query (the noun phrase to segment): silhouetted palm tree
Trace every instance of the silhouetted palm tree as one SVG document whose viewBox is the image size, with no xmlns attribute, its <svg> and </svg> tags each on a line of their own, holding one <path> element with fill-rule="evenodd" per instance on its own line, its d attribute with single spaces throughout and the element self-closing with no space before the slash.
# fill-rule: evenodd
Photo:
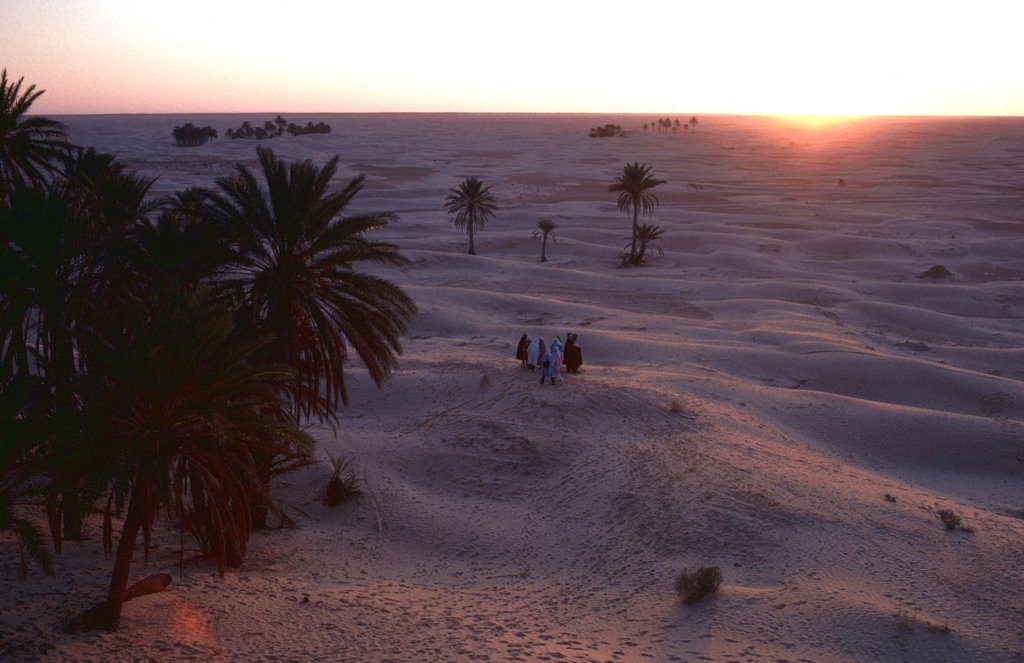
<svg viewBox="0 0 1024 663">
<path fill-rule="evenodd" d="M 363 187 L 365 174 L 352 179 L 338 192 L 328 190 L 337 169 L 338 156 L 319 169 L 308 160 L 289 164 L 276 158 L 272 149 L 257 148 L 265 188 L 245 165 L 238 164 L 235 176 L 218 179 L 219 190 L 212 200 L 218 220 L 234 240 L 237 257 L 220 282 L 223 289 L 230 290 L 252 335 L 273 337 L 268 350 L 273 359 L 296 369 L 299 383 L 292 391 L 296 419 L 310 414 L 332 419 L 338 406 L 348 400 L 343 373 L 349 345 L 354 349 L 375 383 L 380 385 L 397 363 L 401 351 L 400 338 L 417 307 L 402 289 L 385 279 L 355 270 L 360 263 L 406 266 L 408 262 L 393 243 L 369 240 L 367 235 L 396 220 L 393 213 L 381 212 L 342 216 L 346 208 Z"/>
<path fill-rule="evenodd" d="M 546 262 L 546 246 L 549 236 L 552 240 L 557 241 L 554 230 L 559 226 L 548 217 L 537 222 L 537 229 L 533 233 L 533 237 L 542 239 L 542 251 L 540 259 L 541 262 Z"/>
<path fill-rule="evenodd" d="M 28 109 L 44 92 L 31 85 L 22 93 L 23 77 L 13 84 L 8 80 L 6 68 L 0 75 L 0 205 L 5 204 L 15 187 L 40 184 L 46 173 L 52 172 L 70 149 L 66 127 L 61 123 L 39 116 L 27 117 Z"/>
<path fill-rule="evenodd" d="M 664 232 L 658 225 L 642 224 L 637 229 L 636 235 L 637 249 L 636 264 L 642 264 L 648 249 L 652 248 L 657 251 L 659 255 L 663 255 L 663 250 L 659 247 L 653 246 L 654 242 L 661 238 Z"/>
<path fill-rule="evenodd" d="M 696 130 L 695 129 L 698 123 L 698 119 L 694 116 L 689 120 L 689 126 L 690 124 L 692 130 Z"/>
<path fill-rule="evenodd" d="M 408 264 L 395 244 L 367 239 L 367 235 L 395 220 L 394 214 L 386 212 L 341 216 L 363 186 L 365 175 L 354 178 L 338 192 L 327 191 L 339 164 L 336 156 L 320 169 L 308 161 L 287 164 L 267 148 L 257 148 L 265 188 L 248 168 L 239 164 L 233 177 L 218 179 L 219 192 L 214 195 L 215 220 L 232 239 L 236 255 L 216 283 L 234 302 L 246 336 L 271 338 L 263 353 L 270 360 L 293 368 L 296 374 L 288 388 L 294 422 L 308 416 L 334 420 L 338 406 L 348 402 L 345 375 L 349 347 L 355 350 L 373 381 L 379 386 L 395 366 L 402 351 L 400 339 L 417 307 L 400 287 L 381 277 L 356 270 L 360 262 L 399 266 Z M 306 456 L 294 449 L 278 448 L 272 456 L 257 457 L 259 475 L 267 490 L 272 476 L 309 462 Z M 252 517 L 256 528 L 265 525 L 269 504 L 256 502 Z"/>
<path fill-rule="evenodd" d="M 87 462 L 89 476 L 102 479 L 108 495 L 105 523 L 105 546 L 113 547 L 111 515 L 124 513 L 109 589 L 98 627 L 116 628 L 140 531 L 148 554 L 150 529 L 162 511 L 181 527 L 202 527 L 212 541 L 211 550 L 222 574 L 231 549 L 243 554 L 250 529 L 250 497 L 260 491 L 253 457 L 282 446 L 311 449 L 313 440 L 292 425 L 283 389 L 292 378 L 289 370 L 260 362 L 260 343 L 240 342 L 230 310 L 203 291 L 194 294 L 170 293 L 125 298 L 99 317 L 106 321 L 84 338 L 91 369 L 82 391 L 89 433 L 101 441 Z"/>
<path fill-rule="evenodd" d="M 496 208 L 496 202 L 490 191 L 490 187 L 484 187 L 482 182 L 474 176 L 464 180 L 456 187 L 451 188 L 445 199 L 444 207 L 449 215 L 454 215 L 451 221 L 457 230 L 467 230 L 469 241 L 468 254 L 475 255 L 474 230 L 483 229 L 487 220 L 495 214 Z"/>
<path fill-rule="evenodd" d="M 650 216 L 658 203 L 656 195 L 650 190 L 666 181 L 653 178 L 650 174 L 652 165 L 635 162 L 624 166 L 622 175 L 618 177 L 614 183 L 608 187 L 608 192 L 619 192 L 617 204 L 619 210 L 632 216 L 631 248 L 628 257 L 628 264 L 638 264 L 637 239 L 638 217 L 641 212 Z"/>
<path fill-rule="evenodd" d="M 81 474 L 76 466 L 78 456 L 88 452 L 79 428 L 80 405 L 75 386 L 88 358 L 80 349 L 81 334 L 88 325 L 86 307 L 119 294 L 123 289 L 138 286 L 138 280 L 131 275 L 130 230 L 145 219 L 152 206 L 145 197 L 153 181 L 130 174 L 110 156 L 89 149 L 67 162 L 63 179 L 42 182 L 38 187 L 14 189 L 9 207 L 0 206 L 0 302 L 0 386 L 19 375 L 39 377 L 45 384 L 45 406 L 54 412 L 45 435 L 40 438 L 41 455 L 52 459 L 49 506 L 51 530 L 58 552 L 61 538 L 80 539 L 81 518 L 90 499 L 79 493 Z"/>
</svg>

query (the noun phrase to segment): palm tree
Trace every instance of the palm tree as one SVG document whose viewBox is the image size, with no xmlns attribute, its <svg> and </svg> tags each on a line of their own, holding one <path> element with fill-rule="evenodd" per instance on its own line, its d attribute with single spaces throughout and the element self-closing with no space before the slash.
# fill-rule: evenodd
<svg viewBox="0 0 1024 663">
<path fill-rule="evenodd" d="M 6 68 L 0 75 L 0 205 L 6 204 L 14 187 L 39 184 L 47 173 L 53 172 L 61 159 L 67 155 L 70 148 L 67 130 L 63 124 L 43 117 L 26 117 L 31 106 L 44 92 L 31 85 L 22 92 L 23 77 L 13 84 L 8 80 Z"/>
<path fill-rule="evenodd" d="M 474 230 L 479 230 L 483 228 L 487 220 L 495 214 L 496 208 L 496 202 L 490 191 L 490 187 L 484 187 L 481 181 L 475 177 L 471 177 L 464 180 L 456 187 L 451 188 L 445 199 L 444 207 L 449 215 L 454 215 L 452 222 L 457 230 L 467 230 L 469 241 L 468 255 L 475 255 L 474 236 Z"/>
<path fill-rule="evenodd" d="M 545 218 L 537 221 L 537 229 L 533 233 L 533 237 L 542 239 L 542 251 L 540 259 L 541 262 L 546 262 L 546 246 L 549 236 L 552 240 L 558 242 L 554 231 L 558 226 L 549 218 Z"/>
<path fill-rule="evenodd" d="M 41 402 L 53 412 L 41 446 L 54 461 L 49 504 L 51 530 L 58 552 L 61 538 L 81 538 L 81 519 L 89 499 L 79 493 L 81 474 L 76 465 L 78 456 L 89 451 L 81 442 L 80 409 L 76 383 L 83 372 L 87 356 L 80 351 L 80 338 L 87 324 L 85 313 L 88 306 L 118 294 L 123 288 L 137 286 L 128 265 L 132 251 L 128 250 L 130 229 L 142 222 L 153 207 L 145 198 L 152 181 L 129 174 L 110 156 L 87 150 L 66 162 L 65 178 L 42 182 L 38 187 L 15 187 L 8 206 L 0 206 L 0 303 L 0 386 L 19 376 L 36 376 L 46 383 Z"/>
<path fill-rule="evenodd" d="M 638 246 L 636 260 L 636 264 L 642 264 L 644 260 L 648 248 L 654 248 L 660 256 L 664 254 L 663 250 L 659 247 L 654 247 L 653 243 L 660 239 L 664 232 L 658 225 L 642 224 L 637 228 L 636 241 Z"/>
<path fill-rule="evenodd" d="M 690 124 L 692 130 L 696 130 L 695 129 L 698 123 L 698 119 L 694 116 L 689 120 L 689 126 Z"/>
<path fill-rule="evenodd" d="M 654 208 L 658 206 L 658 199 L 651 190 L 666 181 L 653 178 L 650 174 L 652 165 L 635 162 L 631 164 L 627 163 L 624 167 L 622 175 L 616 179 L 614 183 L 608 187 L 608 192 L 619 192 L 617 204 L 620 212 L 632 214 L 631 248 L 627 258 L 628 264 L 638 264 L 637 239 L 638 217 L 641 212 L 648 215 L 653 214 Z"/>
<path fill-rule="evenodd" d="M 83 392 L 88 431 L 102 442 L 87 461 L 88 474 L 107 489 L 104 544 L 113 548 L 111 516 L 124 512 L 107 598 L 93 627 L 116 628 L 140 531 L 148 554 L 149 534 L 161 510 L 182 529 L 200 527 L 209 534 L 221 574 L 230 555 L 244 552 L 250 528 L 250 496 L 259 493 L 254 456 L 283 445 L 311 450 L 312 440 L 292 425 L 288 402 L 282 398 L 291 371 L 260 361 L 261 342 L 240 342 L 230 310 L 203 289 L 194 294 L 168 293 L 138 297 L 129 296 L 97 315 L 102 322 L 84 340 L 91 364 Z"/>
<path fill-rule="evenodd" d="M 257 148 L 265 187 L 246 166 L 238 164 L 234 177 L 218 179 L 219 191 L 213 196 L 214 220 L 232 239 L 236 254 L 217 281 L 218 289 L 234 302 L 246 336 L 271 338 L 263 352 L 269 360 L 294 368 L 294 377 L 287 391 L 295 424 L 307 416 L 333 420 L 340 405 L 349 403 L 344 374 L 351 346 L 378 387 L 396 365 L 402 351 L 400 339 L 417 307 L 402 289 L 382 277 L 355 270 L 358 263 L 372 263 L 396 266 L 408 265 L 395 244 L 367 239 L 367 235 L 395 220 L 395 214 L 383 212 L 341 216 L 363 186 L 365 175 L 354 178 L 338 192 L 327 191 L 339 164 L 337 155 L 321 169 L 308 160 L 287 164 L 267 148 Z M 301 450 L 278 447 L 273 454 L 256 457 L 265 497 L 272 476 L 309 462 Z M 253 520 L 256 527 L 264 527 L 270 503 L 254 500 Z"/>
</svg>

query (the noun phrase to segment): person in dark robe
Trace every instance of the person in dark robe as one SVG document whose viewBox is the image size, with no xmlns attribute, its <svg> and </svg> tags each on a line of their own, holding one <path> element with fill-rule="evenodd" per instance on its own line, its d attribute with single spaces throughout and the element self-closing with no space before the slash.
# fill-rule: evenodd
<svg viewBox="0 0 1024 663">
<path fill-rule="evenodd" d="M 516 359 L 521 361 L 523 369 L 527 367 L 527 350 L 529 343 L 529 338 L 525 332 L 519 340 L 515 356 Z"/>
<path fill-rule="evenodd" d="M 568 332 L 564 350 L 564 363 L 569 373 L 573 374 L 578 373 L 583 362 L 581 346 L 579 344 L 577 334 Z"/>
</svg>

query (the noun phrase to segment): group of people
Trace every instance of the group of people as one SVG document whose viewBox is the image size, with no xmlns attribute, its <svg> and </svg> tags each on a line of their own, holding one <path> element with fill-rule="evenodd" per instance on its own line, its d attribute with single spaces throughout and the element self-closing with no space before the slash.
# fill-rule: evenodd
<svg viewBox="0 0 1024 663">
<path fill-rule="evenodd" d="M 567 338 L 564 346 L 559 336 L 547 346 L 542 338 L 530 338 L 525 332 L 521 337 L 517 346 L 515 358 L 522 362 L 522 366 L 532 372 L 539 369 L 541 375 L 540 384 L 545 384 L 545 379 L 550 379 L 553 386 L 560 378 L 563 365 L 569 373 L 578 373 L 583 362 L 582 357 L 582 350 L 579 344 L 577 333 L 567 333 Z"/>
</svg>

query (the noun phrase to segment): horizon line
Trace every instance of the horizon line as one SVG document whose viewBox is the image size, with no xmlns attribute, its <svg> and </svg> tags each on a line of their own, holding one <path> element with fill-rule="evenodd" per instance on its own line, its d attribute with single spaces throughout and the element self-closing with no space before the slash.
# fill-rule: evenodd
<svg viewBox="0 0 1024 663">
<path fill-rule="evenodd" d="M 922 113 L 804 113 L 782 112 L 692 112 L 667 111 L 649 112 L 625 111 L 504 111 L 498 110 L 454 111 L 387 110 L 381 111 L 272 111 L 133 111 L 89 112 L 34 113 L 30 116 L 55 117 L 123 116 L 233 115 L 307 115 L 318 114 L 341 115 L 540 115 L 637 116 L 665 117 L 671 115 L 687 116 L 789 118 L 881 119 L 894 118 L 963 119 L 1024 119 L 1024 114 L 944 114 Z"/>
</svg>

